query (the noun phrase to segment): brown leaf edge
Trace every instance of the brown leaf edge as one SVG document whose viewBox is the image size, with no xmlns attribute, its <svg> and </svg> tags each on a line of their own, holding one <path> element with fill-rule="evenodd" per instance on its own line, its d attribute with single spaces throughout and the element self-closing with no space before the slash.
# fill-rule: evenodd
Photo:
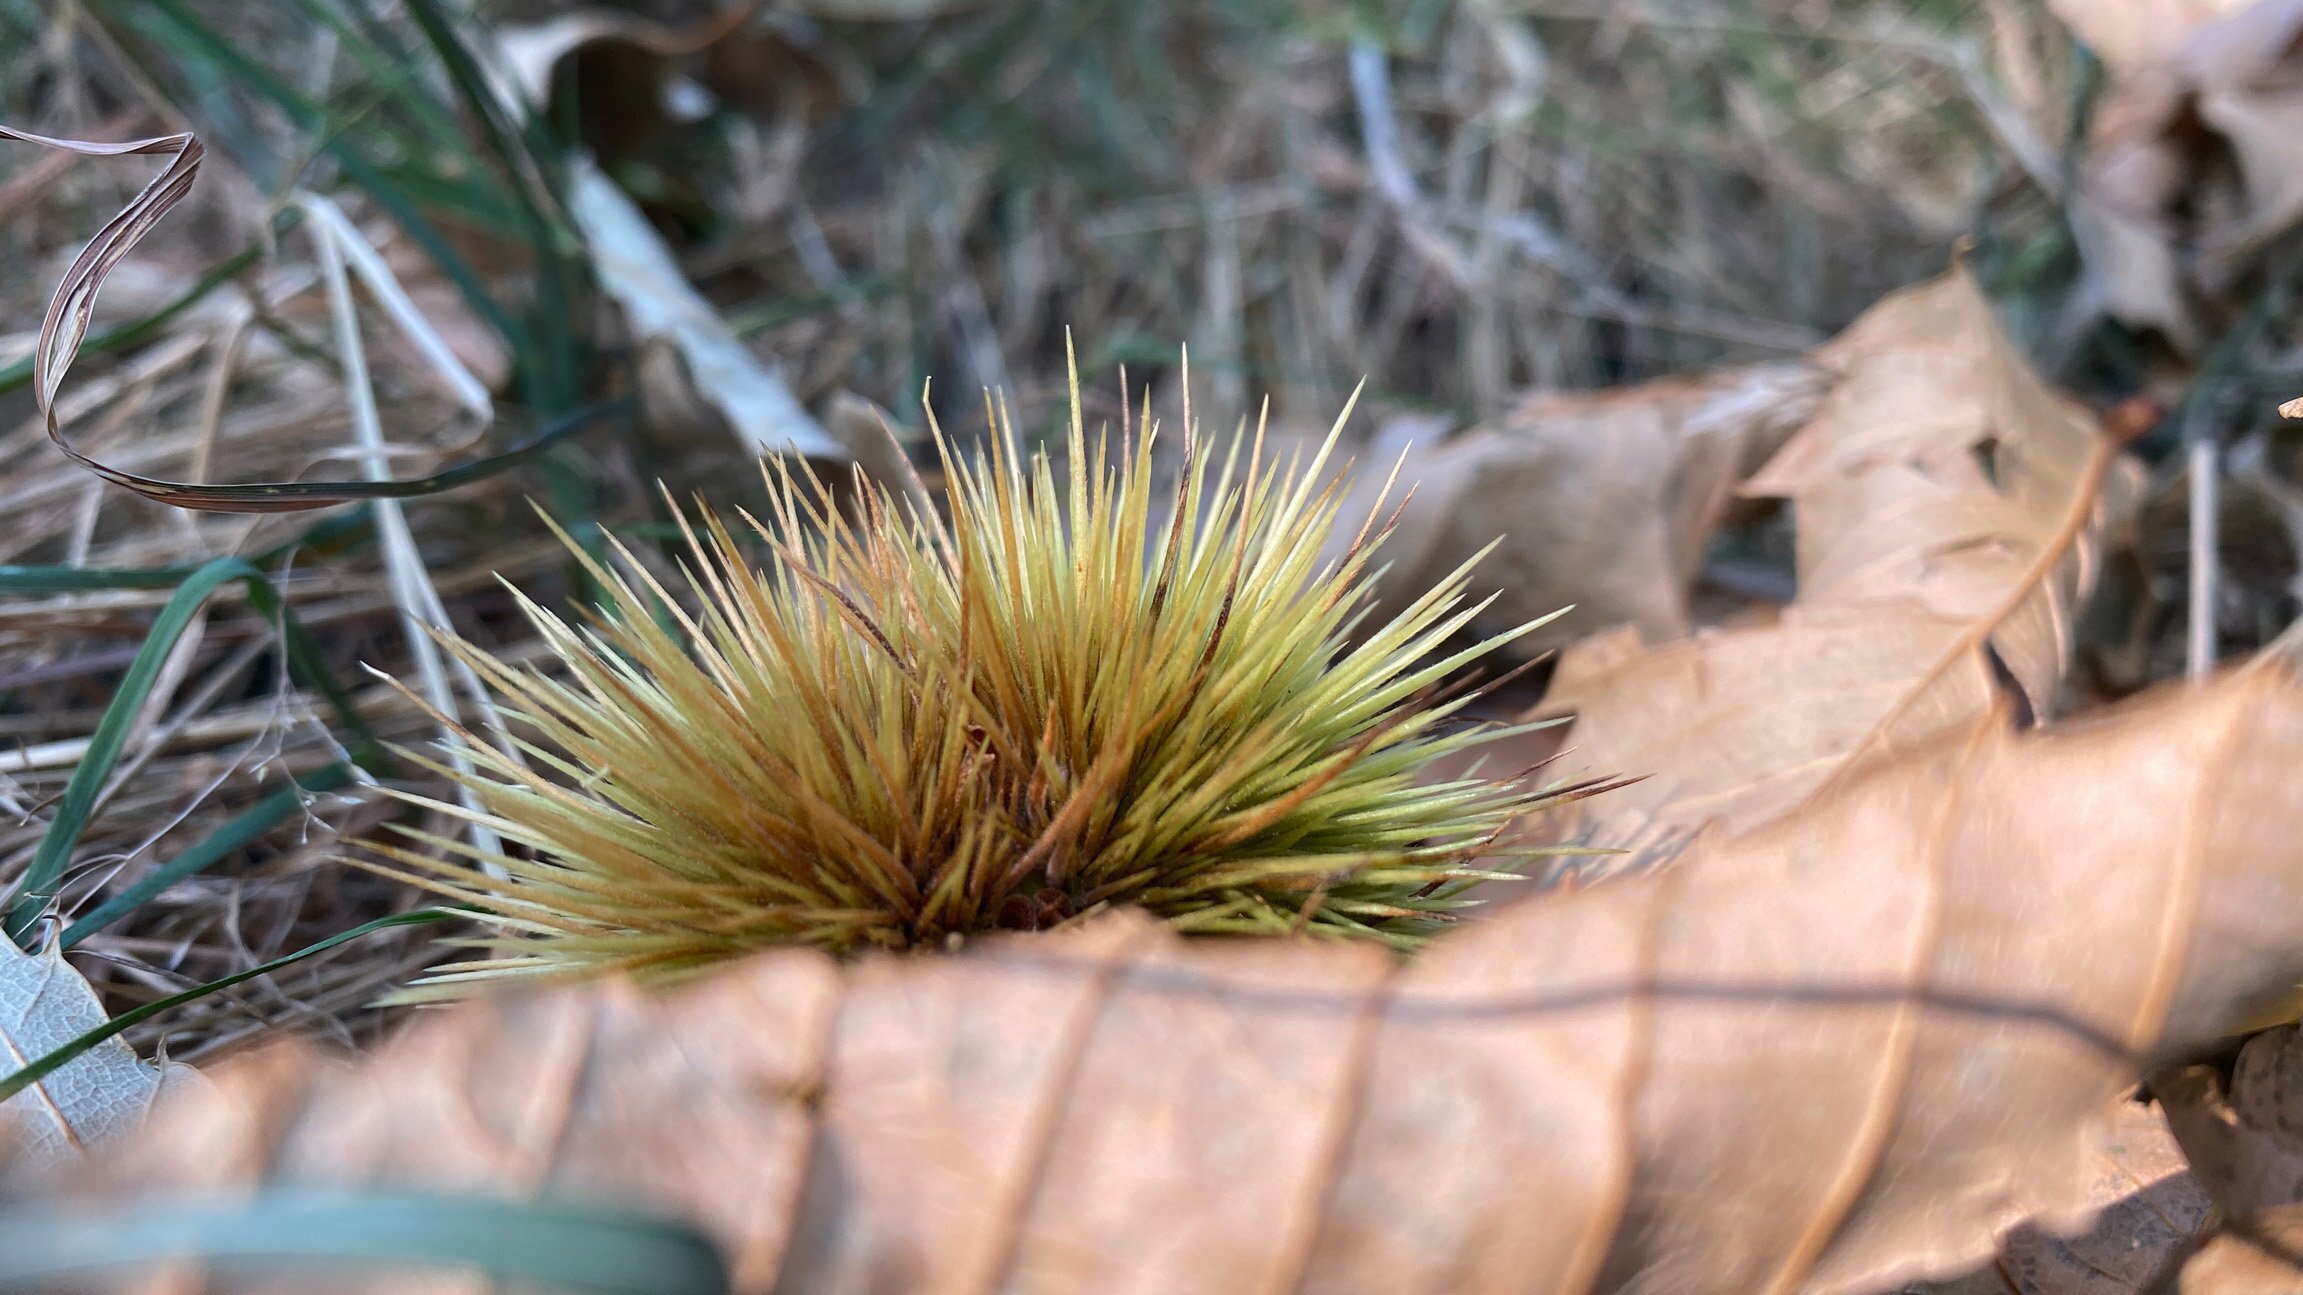
<svg viewBox="0 0 2303 1295">
<path fill-rule="evenodd" d="M 284 1184 L 417 1183 L 513 1193 L 614 1193 L 692 1217 L 719 1238 L 743 1291 L 1860 1292 L 1972 1266 L 2019 1220 L 2065 1229 L 2085 1219 L 2096 1115 L 2144 1070 L 2187 1055 L 2291 993 L 2302 973 L 2303 688 L 2285 664 L 2265 663 L 2054 730 L 2020 734 L 1996 716 L 1880 763 L 1823 802 L 1737 837 L 1707 835 L 1672 868 L 1524 900 L 1404 966 L 1370 950 L 1299 943 L 1190 943 L 1126 915 L 1061 936 L 1004 940 L 957 958 L 879 957 L 843 966 L 806 952 L 774 953 L 662 998 L 626 986 L 484 999 L 442 1012 L 352 1066 L 294 1044 L 231 1061 L 78 1183 L 95 1196 Z"/>
<path fill-rule="evenodd" d="M 65 273 L 47 305 L 34 353 L 33 392 L 49 440 L 68 457 L 103 480 L 155 501 L 187 510 L 250 514 L 306 511 L 361 500 L 410 498 L 433 494 L 507 469 L 595 422 L 625 412 L 626 401 L 595 405 L 540 426 L 501 452 L 415 480 L 271 482 L 208 485 L 148 476 L 109 466 L 77 450 L 62 434 L 54 401 L 90 327 L 98 290 L 109 273 L 189 192 L 205 155 L 205 147 L 191 131 L 115 144 L 54 138 L 0 125 L 0 137 L 88 156 L 166 155 L 170 159 L 162 171 L 95 235 Z"/>
</svg>

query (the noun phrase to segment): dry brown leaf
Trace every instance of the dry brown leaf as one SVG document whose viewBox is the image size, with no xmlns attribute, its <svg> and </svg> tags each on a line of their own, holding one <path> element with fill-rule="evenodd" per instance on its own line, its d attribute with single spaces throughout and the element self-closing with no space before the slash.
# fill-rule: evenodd
<svg viewBox="0 0 2303 1295">
<path fill-rule="evenodd" d="M 1631 624 L 1652 643 L 1680 636 L 1689 630 L 1688 597 L 1707 542 L 1738 484 L 1803 422 L 1826 386 L 1823 372 L 1805 365 L 1765 365 L 1594 393 L 1541 393 L 1496 422 L 1445 442 L 1434 436 L 1402 447 L 1380 440 L 1366 455 L 1342 510 L 1347 518 L 1376 510 L 1389 467 L 1406 451 L 1391 501 L 1414 489 L 1382 551 L 1389 566 L 1378 589 L 1387 606 L 1404 605 L 1500 537 L 1501 543 L 1474 571 L 1474 593 L 1497 598 L 1477 628 L 1494 633 L 1572 606 L 1572 612 L 1519 642 L 1522 651 L 1557 646 L 1598 630 Z M 1357 527 L 1338 526 L 1346 542 Z"/>
<path fill-rule="evenodd" d="M 2183 1156 L 2157 1108 L 2124 1095 L 2107 1106 L 2088 1148 L 2085 1200 L 2097 1213 L 2085 1232 L 2060 1234 L 2027 1222 L 2006 1233 L 1993 1263 L 1955 1279 L 1907 1288 L 1898 1295 L 2143 1295 L 2154 1290 L 2154 1282 L 2188 1255 L 2213 1224 L 2211 1202 L 2187 1169 Z"/>
<path fill-rule="evenodd" d="M 2095 53 L 2116 78 L 2161 59 L 2172 43 L 2180 40 L 2200 27 L 2243 10 L 2257 0 L 2050 0 L 2049 9 Z"/>
<path fill-rule="evenodd" d="M 2254 1036 L 2239 1052 L 2227 1093 L 2221 1072 L 2210 1066 L 2193 1066 L 2151 1081 L 2197 1178 L 2223 1216 L 2229 1235 L 2218 1237 L 2183 1267 L 2182 1292 L 2299 1291 L 2303 1286 L 2303 1196 L 2303 1030 L 2289 1024 Z"/>
<path fill-rule="evenodd" d="M 226 1064 L 78 1185 L 94 1194 L 379 1182 L 627 1197 L 698 1220 L 722 1242 L 743 1291 L 1126 1291 L 1855 1293 L 1971 1268 L 2019 1221 L 2069 1230 L 2097 1203 L 2106 1106 L 2145 1068 L 2185 1057 L 2288 994 L 2303 972 L 2303 855 L 2303 682 L 2269 663 L 2046 733 L 2018 734 L 1987 716 L 1879 765 L 1801 813 L 1736 838 L 1712 835 L 1670 869 L 1537 897 L 1445 939 L 1404 968 L 1371 949 L 1318 944 L 1188 942 L 1124 915 L 1058 936 L 1003 940 L 960 958 L 877 957 L 844 968 L 809 952 L 774 953 L 662 999 L 626 987 L 485 999 L 421 1022 L 355 1066 L 291 1044 Z"/>
<path fill-rule="evenodd" d="M 509 98 L 575 114 L 578 136 L 605 166 L 662 149 L 662 133 L 694 110 L 674 108 L 674 83 L 687 68 L 717 97 L 766 117 L 789 112 L 811 118 L 840 94 L 831 69 L 753 4 L 735 4 L 695 23 L 671 27 L 610 7 L 580 7 L 533 24 L 500 26 L 491 33 L 498 57 L 495 66 Z M 572 102 L 555 102 L 555 80 L 574 60 Z"/>
<path fill-rule="evenodd" d="M 2142 1295 L 2169 1265 L 2182 1258 L 2211 1224 L 2211 1202 L 2187 1169 L 2182 1154 L 2158 1110 L 2124 1096 L 2114 1101 L 2102 1124 L 2102 1135 L 2091 1140 L 2091 1202 L 2102 1208 L 2087 1233 L 2063 1237 L 2029 1224 L 2013 1230 L 2002 1242 L 1995 1269 L 2013 1280 L 2007 1288 L 2019 1295 Z"/>
<path fill-rule="evenodd" d="M 2234 264 L 2303 217 L 2303 0 L 2264 0 L 2242 7 L 2206 0 L 2196 6 L 2165 0 L 2162 5 L 2084 6 L 2156 26 L 2131 57 L 2110 58 L 2112 81 L 2092 120 L 2072 219 L 2104 310 L 2131 326 L 2157 328 L 2179 347 L 2195 350 L 2202 338 L 2195 302 L 2217 295 Z M 2168 21 L 2167 7 L 2223 11 L 2214 21 Z M 2065 18 L 2086 36 L 2075 0 Z"/>
<path fill-rule="evenodd" d="M 2233 1229 L 2214 1236 L 2203 1249 L 2184 1264 L 2175 1287 L 2160 1287 L 2151 1295 L 2303 1295 L 2303 1210 L 2288 1208 L 2254 1223 L 2248 1230 Z"/>
<path fill-rule="evenodd" d="M 1647 781 L 1586 805 L 1596 844 L 1641 846 L 1660 855 L 1709 821 L 1740 829 L 1788 809 L 1856 761 L 1965 723 L 1995 705 L 2002 671 L 2033 716 L 2052 714 L 2069 655 L 2077 606 L 2089 584 L 2106 517 L 2125 512 L 2134 474 L 2086 413 L 2046 388 L 2000 331 L 1987 302 L 1963 270 L 1885 300 L 1815 356 L 1835 377 L 1815 416 L 1742 489 L 1790 501 L 1798 524 L 1797 597 L 1774 625 L 1714 630 L 1651 648 L 1625 630 L 1577 645 L 1564 654 L 1542 709 L 1576 714 L 1571 759 L 1588 770 L 1650 775 Z"/>
</svg>

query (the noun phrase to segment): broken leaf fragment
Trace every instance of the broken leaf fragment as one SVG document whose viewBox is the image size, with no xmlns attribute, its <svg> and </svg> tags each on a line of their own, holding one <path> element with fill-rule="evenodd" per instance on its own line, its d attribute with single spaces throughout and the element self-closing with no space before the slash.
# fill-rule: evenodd
<svg viewBox="0 0 2303 1295">
<path fill-rule="evenodd" d="M 22 1151 L 36 1160 L 48 1160 L 85 1150 L 137 1128 L 163 1089 L 185 1081 L 195 1073 L 183 1066 L 156 1066 L 142 1061 L 125 1041 L 116 1037 L 100 1044 L 0 1106 L 0 1119 Z M 0 1079 L 105 1024 L 108 1018 L 88 981 L 65 961 L 54 941 L 45 952 L 29 953 L 0 938 Z"/>
</svg>

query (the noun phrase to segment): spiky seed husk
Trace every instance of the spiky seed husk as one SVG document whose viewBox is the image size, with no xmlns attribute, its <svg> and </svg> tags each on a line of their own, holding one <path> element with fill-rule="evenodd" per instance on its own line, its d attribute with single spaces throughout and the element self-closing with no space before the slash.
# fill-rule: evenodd
<svg viewBox="0 0 2303 1295">
<path fill-rule="evenodd" d="M 691 524 L 682 598 L 618 546 L 615 570 L 585 559 L 607 602 L 581 629 L 521 595 L 559 668 L 515 668 L 460 640 L 449 644 L 501 696 L 526 763 L 466 735 L 473 774 L 426 765 L 475 792 L 480 810 L 406 794 L 439 815 L 483 822 L 509 845 L 506 854 L 415 831 L 379 865 L 483 910 L 501 934 L 471 941 L 496 956 L 441 968 L 426 983 L 439 993 L 473 977 L 622 970 L 660 978 L 779 942 L 843 950 L 934 945 L 990 929 L 1051 926 L 1112 904 L 1140 905 L 1188 932 L 1357 936 L 1409 947 L 1449 919 L 1510 824 L 1560 795 L 1521 779 L 1424 780 L 1428 765 L 1493 733 L 1450 718 L 1466 699 L 1430 696 L 1443 678 L 1532 625 L 1446 656 L 1439 651 L 1480 609 L 1465 605 L 1466 566 L 1387 623 L 1356 633 L 1378 534 L 1364 533 L 1340 561 L 1321 557 L 1337 513 L 1336 486 L 1320 484 L 1337 432 L 1297 471 L 1273 471 L 1259 429 L 1245 465 L 1189 444 L 1165 521 L 1156 514 L 1151 426 L 1110 457 L 1084 433 L 1075 388 L 1066 471 L 1017 451 L 1003 410 L 989 455 L 962 459 L 943 438 L 950 521 L 863 481 L 852 520 L 817 483 L 778 463 L 767 472 L 772 512 L 732 528 L 706 510 Z M 738 532 L 765 543 L 765 569 L 746 559 Z"/>
</svg>

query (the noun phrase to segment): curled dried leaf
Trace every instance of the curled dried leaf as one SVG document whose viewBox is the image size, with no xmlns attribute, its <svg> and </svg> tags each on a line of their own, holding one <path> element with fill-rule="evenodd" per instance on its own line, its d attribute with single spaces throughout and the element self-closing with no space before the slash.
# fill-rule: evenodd
<svg viewBox="0 0 2303 1295">
<path fill-rule="evenodd" d="M 1963 270 L 1885 300 L 1814 357 L 1835 376 L 1815 414 L 1743 488 L 1746 494 L 1788 500 L 1797 522 L 1797 596 L 1774 624 L 1713 630 L 1650 647 L 1626 631 L 1587 640 L 1564 652 L 1541 713 L 1577 715 L 1569 740 L 1581 767 L 1652 774 L 1646 782 L 1584 809 L 1592 840 L 1666 856 L 1713 820 L 1740 830 L 1784 811 L 1865 761 L 1974 720 L 2010 694 L 2034 718 L 2057 712 L 2081 602 L 2094 580 L 2102 551 L 2134 493 L 2134 468 L 2088 414 L 2044 385 L 2000 330 L 1989 304 Z"/>
<path fill-rule="evenodd" d="M 2303 218 L 2303 95 L 2297 88 L 2303 65 L 2303 3 L 2293 0 L 2063 0 L 2056 7 L 2075 28 L 2104 52 L 2111 80 L 2093 113 L 2070 217 L 2087 267 L 2091 295 L 2104 311 L 2133 328 L 2158 330 L 2183 352 L 2201 352 L 2213 338 L 2212 322 L 2228 307 L 2239 269 Z"/>
</svg>

